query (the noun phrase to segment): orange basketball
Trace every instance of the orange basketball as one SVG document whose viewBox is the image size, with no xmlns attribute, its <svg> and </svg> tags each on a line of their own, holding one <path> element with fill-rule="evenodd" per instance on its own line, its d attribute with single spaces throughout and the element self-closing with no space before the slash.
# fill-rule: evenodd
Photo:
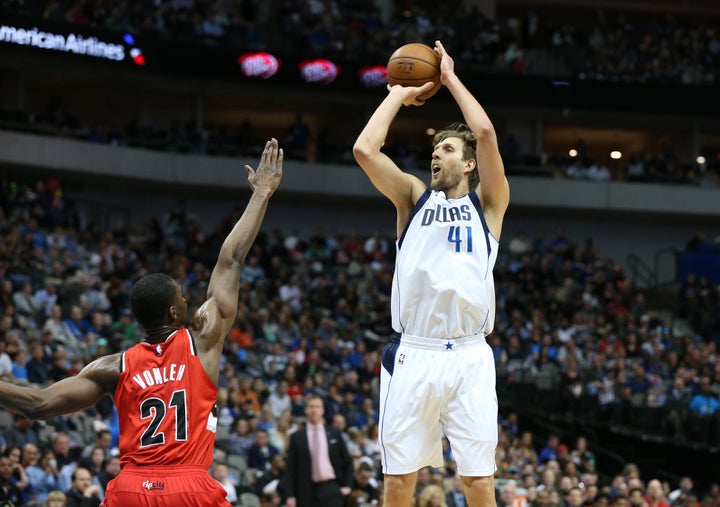
<svg viewBox="0 0 720 507">
<path fill-rule="evenodd" d="M 419 96 L 420 100 L 426 100 L 434 95 L 441 88 L 440 77 L 440 57 L 433 49 L 426 45 L 418 43 L 411 43 L 400 47 L 391 56 L 387 65 L 387 80 L 390 85 L 413 86 L 421 86 L 429 81 L 435 83 L 434 87 L 429 91 Z"/>
</svg>

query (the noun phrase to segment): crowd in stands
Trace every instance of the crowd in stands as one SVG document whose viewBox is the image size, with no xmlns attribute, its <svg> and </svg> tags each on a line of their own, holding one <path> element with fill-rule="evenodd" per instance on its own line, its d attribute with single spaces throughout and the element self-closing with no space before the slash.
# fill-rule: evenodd
<svg viewBox="0 0 720 507">
<path fill-rule="evenodd" d="M 653 153 L 632 153 L 623 157 L 622 160 L 610 160 L 615 164 L 612 170 L 605 163 L 588 155 L 588 147 L 583 140 L 577 140 L 578 149 L 574 149 L 574 156 L 556 155 L 549 157 L 547 165 L 555 168 L 569 179 L 599 182 L 622 181 L 679 185 L 691 185 L 709 188 L 716 188 L 720 182 L 719 174 L 720 164 L 717 160 L 711 159 L 698 164 L 697 160 L 683 161 L 668 149 L 663 152 Z"/>
<path fill-rule="evenodd" d="M 463 43 L 451 51 L 463 60 L 480 65 L 493 72 L 528 73 L 553 73 L 597 80 L 632 82 L 661 82 L 691 85 L 715 83 L 720 60 L 719 15 L 699 20 L 695 17 L 660 13 L 636 13 L 620 10 L 564 9 L 561 14 L 534 6 L 520 15 L 499 8 L 495 20 L 488 17 L 475 5 L 452 2 L 440 4 L 425 2 L 394 2 L 392 12 L 384 13 L 374 3 L 354 0 L 313 1 L 285 0 L 275 2 L 183 0 L 108 2 L 97 0 L 54 0 L 50 2 L 5 0 L 0 5 L 10 11 L 57 23 L 67 23 L 209 44 L 219 44 L 308 56 L 312 55 L 350 60 L 384 61 L 394 49 L 407 42 L 443 40 Z M 555 65 L 542 67 L 546 60 L 552 60 Z"/>
<path fill-rule="evenodd" d="M 528 9 L 521 15 L 498 8 L 496 20 L 483 15 L 476 6 L 395 2 L 395 9 L 386 16 L 373 3 L 350 0 L 317 1 L 285 0 L 276 2 L 176 0 L 133 2 L 108 2 L 97 0 L 55 0 L 51 2 L 2 0 L 0 6 L 3 11 L 56 23 L 70 23 L 171 39 L 271 50 L 284 54 L 320 55 L 349 62 L 364 58 L 369 62 L 385 61 L 392 50 L 407 42 L 443 40 L 464 44 L 450 50 L 457 60 L 488 72 L 572 76 L 596 80 L 650 83 L 713 84 L 720 60 L 720 16 L 699 21 L 695 18 L 614 10 L 564 9 L 563 16 L 538 8 Z M 253 154 L 258 143 L 249 120 L 235 125 L 197 125 L 192 122 L 175 121 L 163 127 L 132 121 L 124 125 L 102 124 L 82 119 L 59 103 L 51 103 L 45 111 L 0 111 L 0 122 L 11 128 L 68 136 L 102 143 L 184 153 L 230 156 Z M 709 186 L 717 186 L 717 162 L 713 156 L 701 165 L 694 160 L 680 160 L 671 153 L 636 153 L 625 157 L 618 168 L 608 168 L 603 161 L 581 156 L 572 160 L 550 153 L 551 164 L 539 164 L 539 154 L 521 157 L 510 154 L 505 158 L 507 167 L 521 172 L 530 167 L 532 175 L 557 176 L 594 181 L 619 180 Z M 335 139 L 332 129 L 325 127 L 308 139 L 310 146 L 295 151 L 290 158 L 322 162 L 348 163 L 352 139 Z"/>
<path fill-rule="evenodd" d="M 0 111 L 0 126 L 11 129 L 66 137 L 98 143 L 186 154 L 233 157 L 256 156 L 261 143 L 251 122 L 247 119 L 239 125 L 209 125 L 199 129 L 193 122 L 173 121 L 167 130 L 134 120 L 123 126 L 86 122 L 54 98 L 45 110 L 36 112 Z M 554 154 L 542 162 L 542 157 L 522 154 L 515 138 L 511 135 L 501 136 L 499 143 L 500 152 L 509 175 L 563 178 L 598 182 L 619 181 L 688 185 L 716 188 L 720 183 L 720 162 L 714 158 L 702 163 L 683 161 L 671 153 L 635 153 L 616 162 L 617 167 L 610 170 L 607 165 L 587 155 L 589 146 L 572 157 L 565 154 Z M 352 156 L 352 139 L 339 137 L 327 126 L 314 136 L 299 114 L 297 119 L 287 126 L 281 141 L 288 159 L 323 163 L 354 164 Z M 426 154 L 409 151 L 400 144 L 389 143 L 383 150 L 406 170 L 420 170 L 419 160 Z"/>
<path fill-rule="evenodd" d="M 313 231 L 261 231 L 242 272 L 238 318 L 227 339 L 221 368 L 216 463 L 211 472 L 240 503 L 243 494 L 257 495 L 266 505 L 281 505 L 284 456 L 288 435 L 302 423 L 305 395 L 323 396 L 327 421 L 343 431 L 356 468 L 355 506 L 382 500 L 377 442 L 379 351 L 390 335 L 389 300 L 394 263 L 394 239 L 378 233 L 365 237 L 350 231 L 327 231 L 320 227 Z M 508 239 L 496 265 L 497 321 L 489 342 L 495 354 L 499 388 L 549 380 L 567 414 L 581 415 L 588 402 L 596 409 L 623 412 L 637 406 L 661 410 L 664 435 L 717 445 L 720 438 L 720 356 L 720 320 L 705 327 L 703 336 L 678 331 L 673 315 L 652 307 L 616 262 L 601 256 L 589 241 L 580 247 L 558 230 L 552 237 L 517 235 Z M 241 211 L 233 211 L 211 231 L 203 231 L 189 216 L 188 204 L 175 206 L 165 217 L 150 218 L 143 224 L 121 224 L 104 231 L 69 202 L 58 179 L 27 184 L 5 180 L 0 191 L 0 378 L 12 382 L 45 385 L 77 373 L 90 359 L 126 349 L 143 337 L 129 310 L 128 291 L 136 279 L 155 270 L 169 273 L 181 284 L 191 311 L 204 301 L 209 275 L 221 242 Z M 536 442 L 516 414 L 506 412 L 501 401 L 500 441 L 497 452 L 499 505 L 569 507 L 619 505 L 659 507 L 658 500 L 684 507 L 720 506 L 720 485 L 694 490 L 691 485 L 657 484 L 634 468 L 602 473 L 585 438 L 550 436 L 546 442 Z M 51 492 L 102 497 L 104 485 L 118 472 L 116 413 L 109 398 L 89 410 L 42 423 L 3 413 L 0 482 L 18 487 L 26 504 L 49 501 Z M 424 469 L 419 476 L 416 506 L 447 505 L 460 488 L 450 445 L 445 441 L 445 469 Z M 719 316 L 720 287 L 692 294 L 694 303 Z"/>
</svg>

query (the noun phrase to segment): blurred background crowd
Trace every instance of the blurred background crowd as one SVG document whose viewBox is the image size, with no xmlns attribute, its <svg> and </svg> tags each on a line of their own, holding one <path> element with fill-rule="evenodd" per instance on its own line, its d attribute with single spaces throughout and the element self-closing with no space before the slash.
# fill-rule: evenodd
<svg viewBox="0 0 720 507">
<path fill-rule="evenodd" d="M 620 8 L 579 9 L 578 5 L 562 6 L 500 3 L 491 18 L 474 2 L 390 2 L 273 0 L 268 2 L 179 0 L 130 2 L 83 0 L 42 2 L 31 0 L 2 0 L 0 8 L 21 20 L 39 20 L 59 26 L 108 30 L 156 40 L 256 51 L 269 51 L 287 57 L 333 59 L 344 64 L 383 65 L 394 49 L 407 42 L 447 40 L 458 64 L 486 75 L 550 76 L 559 90 L 573 91 L 566 79 L 634 85 L 681 85 L 698 87 L 715 85 L 720 59 L 720 32 L 717 18 L 669 9 L 639 12 Z M 97 142 L 175 152 L 237 156 L 252 153 L 262 136 L 249 119 L 235 123 L 215 122 L 202 125 L 178 118 L 168 123 L 106 118 L 101 122 L 76 111 L 59 97 L 52 97 L 40 109 L 0 110 L 0 118 L 9 128 L 37 130 Z M 503 155 L 510 169 L 531 167 L 538 176 L 603 181 L 615 180 L 717 186 L 719 160 L 706 154 L 700 161 L 679 151 L 670 141 L 658 146 L 647 141 L 613 163 L 593 142 L 578 138 L 574 155 L 554 150 L 522 148 L 512 134 L 502 135 Z M 351 163 L 352 137 L 331 128 L 316 128 L 299 119 L 286 125 L 288 140 L 292 139 L 292 157 L 309 161 Z M 408 146 L 409 156 L 418 156 L 417 151 Z"/>
<path fill-rule="evenodd" d="M 219 221 L 199 220 L 198 200 L 180 198 L 163 213 L 119 213 L 143 220 L 107 219 L 68 195 L 103 196 L 118 181 L 74 174 L 85 154 L 102 144 L 121 160 L 134 149 L 144 171 L 157 170 L 158 150 L 198 160 L 256 156 L 268 131 L 277 138 L 299 170 L 326 163 L 352 165 L 351 145 L 365 109 L 352 109 L 359 102 L 375 105 L 380 95 L 339 98 L 328 90 L 326 110 L 313 111 L 308 92 L 270 98 L 233 80 L 225 103 L 195 76 L 115 75 L 102 66 L 93 67 L 108 91 L 96 92 L 92 72 L 63 60 L 55 66 L 28 56 L 26 68 L 7 68 L 0 52 L 0 133 L 32 134 L 41 153 L 46 139 L 82 140 L 65 151 L 82 153 L 77 159 L 43 160 L 33 170 L 5 156 L 16 148 L 8 143 L 0 148 L 0 379 L 42 387 L 75 374 L 94 358 L 126 349 L 144 336 L 129 310 L 128 291 L 139 277 L 160 270 L 181 283 L 191 311 L 202 303 L 221 242 L 242 212 L 242 199 Z M 498 507 L 720 507 L 720 480 L 714 467 L 720 452 L 720 283 L 717 266 L 720 241 L 699 231 L 687 232 L 683 252 L 693 259 L 664 293 L 649 290 L 619 252 L 599 250 L 592 238 L 603 218 L 592 214 L 582 235 L 527 226 L 504 234 L 495 271 L 497 311 L 494 333 L 487 338 L 495 355 L 500 410 L 496 481 Z M 498 2 L 495 16 L 482 11 L 483 2 L 367 2 L 351 0 L 149 0 L 130 2 L 111 0 L 0 0 L 0 25 L 11 19 L 132 34 L 141 39 L 339 59 L 346 63 L 385 62 L 393 49 L 406 42 L 448 40 L 459 68 L 520 80 L 549 75 L 564 94 L 580 81 L 622 86 L 681 86 L 689 94 L 714 89 L 720 51 L 719 14 L 704 16 L 704 1 L 687 2 L 687 13 L 671 4 L 651 10 L 579 8 L 550 2 Z M 391 335 L 389 305 L 396 242 L 391 233 L 307 224 L 305 228 L 265 226 L 254 245 L 243 270 L 238 317 L 226 341 L 221 368 L 217 438 L 212 475 L 223 484 L 233 505 L 270 507 L 284 504 L 282 484 L 288 436 L 303 424 L 306 395 L 323 397 L 327 422 L 342 431 L 354 460 L 355 480 L 348 507 L 382 506 L 382 482 L 376 438 L 380 350 Z M 706 199 L 716 202 L 720 129 L 704 118 L 617 117 L 589 130 L 598 117 L 577 115 L 562 102 L 544 116 L 531 107 L 520 116 L 538 115 L 537 123 L 513 123 L 512 112 L 503 111 L 496 126 L 507 174 L 598 182 L 664 183 L 666 188 L 707 187 Z M 117 413 L 108 398 L 85 412 L 38 422 L 0 412 L 0 501 L 29 506 L 83 505 L 83 497 L 101 499 L 107 482 L 119 472 Z M 464 507 L 451 447 L 445 440 L 445 467 L 420 470 L 415 507 Z M 656 136 L 648 134 L 618 161 L 598 154 L 597 145 L 617 130 L 624 123 L 674 125 Z M 384 148 L 408 170 L 421 169 L 429 143 L 418 149 L 395 136 Z M 656 109 L 670 109 L 678 95 L 665 94 Z M 638 214 L 651 202 L 636 188 Z M 709 147 L 705 158 L 681 146 Z M 534 137 L 547 124 L 547 146 Z M 157 191 L 157 183 L 145 182 L 143 196 Z M 175 180 L 163 189 L 163 198 L 172 199 Z M 632 221 L 633 214 L 626 212 L 609 220 Z M 562 143 L 549 142 L 560 131 Z"/>
<path fill-rule="evenodd" d="M 72 0 L 44 2 L 29 0 L 3 0 L 3 4 L 18 13 L 56 23 L 67 23 L 214 45 L 224 45 L 350 60 L 359 59 L 384 61 L 393 50 L 403 44 L 420 40 L 458 40 L 463 44 L 456 51 L 460 60 L 492 68 L 496 72 L 574 75 L 587 79 L 619 81 L 661 81 L 688 84 L 714 83 L 720 62 L 720 36 L 715 20 L 698 21 L 664 10 L 651 15 L 599 8 L 591 16 L 583 18 L 541 5 L 533 9 L 507 8 L 492 19 L 479 8 L 479 4 L 451 1 L 440 4 L 424 1 L 380 5 L 354 0 L 309 1 L 289 0 L 267 2 L 251 1 L 151 0 L 132 2 L 114 2 L 103 0 Z"/>
<path fill-rule="evenodd" d="M 282 497 L 281 482 L 288 436 L 303 419 L 305 396 L 318 393 L 325 401 L 327 422 L 344 431 L 356 465 L 356 483 L 368 501 L 381 498 L 377 435 L 379 351 L 390 335 L 388 306 L 394 259 L 394 239 L 378 234 L 368 236 L 319 228 L 312 234 L 278 230 L 262 231 L 243 268 L 238 318 L 226 341 L 221 370 L 215 476 L 236 493 Z M 701 281 L 688 281 L 680 296 L 687 320 L 695 322 L 698 335 L 677 324 L 674 316 L 650 304 L 617 262 L 603 256 L 589 243 L 580 245 L 559 230 L 549 237 L 520 233 L 505 242 L 495 271 L 498 305 L 496 327 L 489 340 L 495 354 L 501 400 L 545 393 L 563 417 L 609 420 L 625 427 L 709 446 L 720 446 L 720 371 L 716 349 L 720 340 L 719 289 Z M 0 377 L 16 383 L 46 385 L 77 373 L 90 359 L 126 349 L 143 337 L 127 306 L 131 283 L 149 272 L 162 271 L 171 274 L 182 286 L 191 310 L 204 301 L 209 275 L 222 239 L 238 216 L 237 210 L 210 231 L 195 225 L 183 203 L 143 224 L 102 229 L 63 198 L 61 181 L 5 182 L 0 221 L 0 327 Z M 683 484 L 642 475 L 642 470 L 620 461 L 599 465 L 585 436 L 531 431 L 531 425 L 501 401 L 500 442 L 497 452 L 499 499 L 504 504 L 571 506 L 661 501 L 687 507 L 720 503 L 718 483 L 694 489 L 691 476 Z M 10 481 L 21 487 L 26 503 L 44 501 L 49 490 L 71 491 L 76 467 L 89 469 L 93 484 L 103 487 L 117 470 L 117 422 L 111 400 L 84 412 L 38 423 L 4 413 L 3 455 L 15 460 Z M 455 480 L 452 450 L 446 442 L 446 468 L 422 472 L 418 487 L 417 505 L 440 505 L 461 485 Z M 637 421 L 641 410 L 652 415 Z"/>
</svg>

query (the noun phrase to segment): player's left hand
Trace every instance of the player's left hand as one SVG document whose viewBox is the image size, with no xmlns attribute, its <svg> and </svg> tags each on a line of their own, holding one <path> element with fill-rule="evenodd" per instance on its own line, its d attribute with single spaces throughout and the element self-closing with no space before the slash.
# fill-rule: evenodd
<svg viewBox="0 0 720 507">
<path fill-rule="evenodd" d="M 441 81 L 445 86 L 447 80 L 450 76 L 454 75 L 454 62 L 453 60 L 446 51 L 442 43 L 438 39 L 435 43 L 434 50 L 438 53 L 441 58 L 440 68 L 441 74 Z"/>
<path fill-rule="evenodd" d="M 257 171 L 248 165 L 244 166 L 248 173 L 248 183 L 254 192 L 257 188 L 264 188 L 270 191 L 270 195 L 276 190 L 282 177 L 282 168 L 284 156 L 283 148 L 279 148 L 277 139 L 273 138 L 266 143 Z"/>
</svg>

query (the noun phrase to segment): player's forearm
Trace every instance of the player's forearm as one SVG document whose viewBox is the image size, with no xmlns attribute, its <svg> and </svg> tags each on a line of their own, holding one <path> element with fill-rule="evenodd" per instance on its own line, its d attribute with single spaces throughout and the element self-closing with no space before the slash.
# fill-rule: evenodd
<svg viewBox="0 0 720 507">
<path fill-rule="evenodd" d="M 448 78 L 445 84 L 460 108 L 466 123 L 478 139 L 487 136 L 495 137 L 495 132 L 491 121 L 485 110 L 457 76 L 454 74 Z"/>
<path fill-rule="evenodd" d="M 353 150 L 356 155 L 359 153 L 364 154 L 380 151 L 384 143 L 388 133 L 390 125 L 403 104 L 403 98 L 393 88 L 373 114 L 364 128 L 358 137 Z"/>
<path fill-rule="evenodd" d="M 236 265 L 239 271 L 257 235 L 265 215 L 270 197 L 272 193 L 270 190 L 262 188 L 256 188 L 253 193 L 244 212 L 229 234 L 226 238 L 221 248 L 219 256 L 219 262 L 225 262 Z"/>
<path fill-rule="evenodd" d="M 18 386 L 4 381 L 0 381 L 0 407 L 12 412 L 20 414 L 31 419 L 39 419 L 43 418 L 43 414 L 44 399 L 43 392 L 39 389 L 32 387 Z"/>
</svg>

